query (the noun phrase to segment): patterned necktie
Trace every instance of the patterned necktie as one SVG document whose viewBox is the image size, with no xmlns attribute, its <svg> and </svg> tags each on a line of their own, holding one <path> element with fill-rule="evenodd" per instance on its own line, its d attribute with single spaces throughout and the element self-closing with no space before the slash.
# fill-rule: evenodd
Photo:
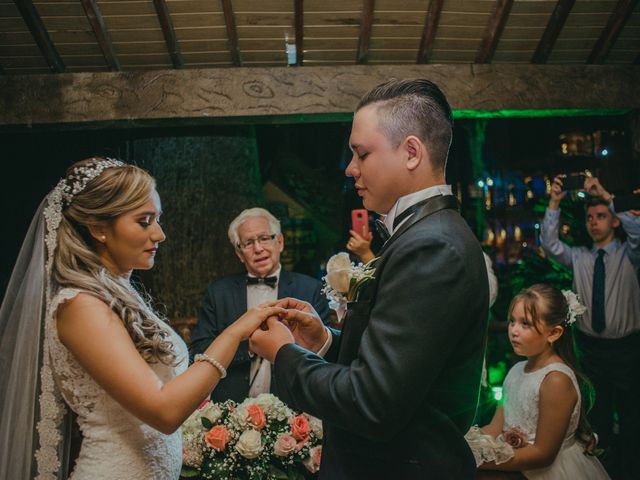
<svg viewBox="0 0 640 480">
<path fill-rule="evenodd" d="M 275 288 L 277 281 L 277 276 L 273 276 L 262 278 L 247 276 L 247 285 L 253 285 L 264 284 L 271 287 L 271 288 Z"/>
<path fill-rule="evenodd" d="M 593 277 L 592 310 L 591 315 L 592 328 L 597 334 L 604 330 L 606 325 L 605 320 L 605 275 L 604 256 L 606 252 L 602 248 L 597 251 L 598 256 L 595 261 Z"/>
</svg>

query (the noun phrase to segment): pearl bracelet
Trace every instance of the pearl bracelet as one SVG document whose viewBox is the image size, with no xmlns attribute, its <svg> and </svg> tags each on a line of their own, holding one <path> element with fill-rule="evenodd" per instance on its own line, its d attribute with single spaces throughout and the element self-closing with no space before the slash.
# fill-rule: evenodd
<svg viewBox="0 0 640 480">
<path fill-rule="evenodd" d="M 206 354 L 198 354 L 194 356 L 194 362 L 198 362 L 202 361 L 206 362 L 210 364 L 218 370 L 220 374 L 220 379 L 224 379 L 227 375 L 227 371 L 226 370 L 221 363 Z"/>
</svg>

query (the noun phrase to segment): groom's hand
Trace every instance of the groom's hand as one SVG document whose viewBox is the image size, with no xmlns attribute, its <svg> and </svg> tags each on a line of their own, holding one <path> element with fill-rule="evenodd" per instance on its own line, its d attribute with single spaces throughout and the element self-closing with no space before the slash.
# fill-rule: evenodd
<svg viewBox="0 0 640 480">
<path fill-rule="evenodd" d="M 258 355 L 273 363 L 278 352 L 281 347 L 287 344 L 294 343 L 294 339 L 292 334 L 288 328 L 279 320 L 277 316 L 272 316 L 266 320 L 266 329 L 262 328 L 255 330 L 249 339 L 249 348 Z"/>
<path fill-rule="evenodd" d="M 292 298 L 285 298 L 270 303 L 269 306 L 279 307 L 285 309 L 280 315 L 281 320 L 289 329 L 293 335 L 295 343 L 308 350 L 317 353 L 326 342 L 329 334 L 321 319 L 315 310 L 309 303 Z"/>
</svg>

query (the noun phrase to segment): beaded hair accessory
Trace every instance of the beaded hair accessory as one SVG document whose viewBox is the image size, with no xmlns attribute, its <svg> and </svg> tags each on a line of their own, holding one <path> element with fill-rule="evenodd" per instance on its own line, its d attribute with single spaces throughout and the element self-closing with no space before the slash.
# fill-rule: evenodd
<svg viewBox="0 0 640 480">
<path fill-rule="evenodd" d="M 569 326 L 573 324 L 577 319 L 577 317 L 582 316 L 586 312 L 587 308 L 581 303 L 577 294 L 570 290 L 562 290 L 562 292 L 568 305 L 568 310 L 567 317 L 565 321 L 565 326 Z"/>
<path fill-rule="evenodd" d="M 47 273 L 51 273 L 51 267 L 56 243 L 57 231 L 62 218 L 62 209 L 70 204 L 75 196 L 84 190 L 89 182 L 100 175 L 105 169 L 113 167 L 123 167 L 125 163 L 111 158 L 103 159 L 94 158 L 91 162 L 79 167 L 75 167 L 70 175 L 60 180 L 56 186 L 48 196 L 48 204 L 43 213 L 46 219 L 47 231 L 45 240 L 47 247 Z"/>
<path fill-rule="evenodd" d="M 39 413 L 40 419 L 37 425 L 37 429 L 39 437 L 39 447 L 35 453 L 38 473 L 36 480 L 57 480 L 58 476 L 55 472 L 60 469 L 61 463 L 58 454 L 58 447 L 62 439 L 61 424 L 66 410 L 60 394 L 55 387 L 49 354 L 51 347 L 51 332 L 45 327 L 42 362 L 40 374 L 41 391 L 39 397 Z M 72 202 L 74 197 L 84 190 L 89 182 L 100 175 L 107 168 L 126 166 L 120 160 L 95 158 L 83 166 L 74 168 L 71 174 L 60 180 L 56 186 L 47 197 L 47 205 L 42 212 L 46 223 L 45 243 L 46 247 L 46 260 L 45 267 L 47 279 L 45 291 L 46 305 L 46 319 L 52 315 L 50 310 L 53 296 L 51 281 L 52 264 L 57 241 L 57 231 L 62 219 L 62 210 Z"/>
</svg>

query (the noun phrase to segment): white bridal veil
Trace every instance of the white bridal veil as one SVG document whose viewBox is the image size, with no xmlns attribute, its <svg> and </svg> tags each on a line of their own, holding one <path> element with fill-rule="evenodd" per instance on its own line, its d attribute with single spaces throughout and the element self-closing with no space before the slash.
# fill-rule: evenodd
<svg viewBox="0 0 640 480">
<path fill-rule="evenodd" d="M 40 406 L 41 384 L 40 371 L 43 365 L 44 319 L 46 314 L 47 298 L 51 291 L 46 262 L 47 258 L 46 237 L 47 231 L 45 213 L 49 196 L 40 205 L 32 221 L 19 254 L 0 309 L 0 479 L 29 479 L 41 474 L 38 478 L 62 479 L 67 477 L 66 460 L 60 465 L 59 459 L 66 459 L 69 445 L 68 427 L 71 421 L 62 418 L 43 434 L 39 435 L 36 426 L 42 416 L 48 416 L 44 406 Z M 49 445 L 50 458 L 36 460 L 36 453 L 43 444 Z M 47 472 L 41 468 L 45 463 L 54 468 Z M 49 405 L 53 409 L 58 409 L 61 405 Z M 52 382 L 50 377 L 46 383 Z"/>
</svg>

